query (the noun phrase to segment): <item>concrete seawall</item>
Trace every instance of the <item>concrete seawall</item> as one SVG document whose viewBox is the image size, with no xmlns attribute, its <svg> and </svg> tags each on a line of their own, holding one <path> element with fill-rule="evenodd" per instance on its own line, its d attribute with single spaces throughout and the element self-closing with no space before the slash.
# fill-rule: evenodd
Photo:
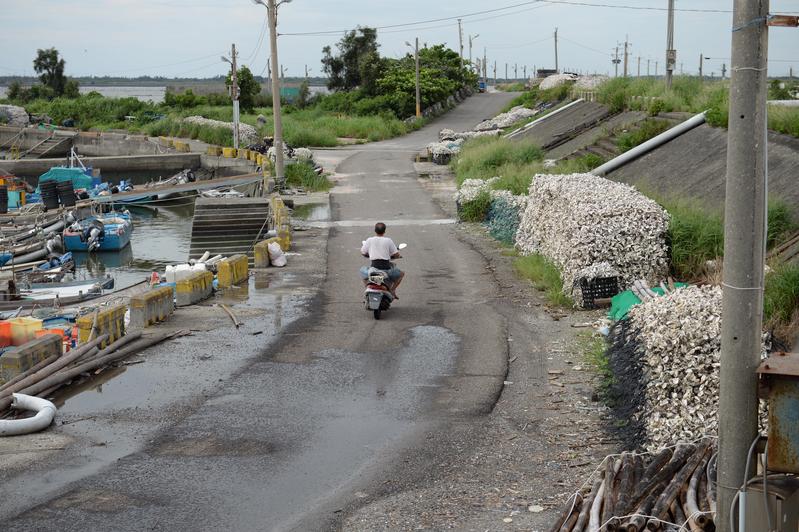
<svg viewBox="0 0 799 532">
<path fill-rule="evenodd" d="M 83 163 L 87 166 L 91 166 L 108 172 L 119 171 L 146 171 L 153 170 L 178 171 L 188 168 L 195 169 L 201 167 L 201 153 L 175 153 L 173 154 L 145 155 L 132 155 L 101 157 L 83 157 Z M 51 167 L 65 164 L 64 158 L 55 158 L 53 159 L 32 159 L 6 160 L 0 161 L 0 169 L 18 175 L 39 175 L 48 171 Z"/>
</svg>

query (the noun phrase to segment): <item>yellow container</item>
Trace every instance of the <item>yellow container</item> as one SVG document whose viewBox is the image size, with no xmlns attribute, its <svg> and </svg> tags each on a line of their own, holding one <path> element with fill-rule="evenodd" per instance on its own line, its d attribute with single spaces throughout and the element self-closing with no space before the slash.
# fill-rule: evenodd
<svg viewBox="0 0 799 532">
<path fill-rule="evenodd" d="M 207 148 L 207 154 L 213 156 L 218 156 L 222 154 L 222 148 L 218 146 L 209 145 Z"/>
<path fill-rule="evenodd" d="M 222 149 L 222 153 L 223 157 L 228 158 L 235 158 L 237 155 L 237 151 L 235 148 L 227 147 L 223 147 Z"/>
<path fill-rule="evenodd" d="M 227 288 L 233 286 L 242 282 L 248 278 L 248 259 L 247 255 L 237 254 L 218 262 L 217 273 L 218 284 L 220 288 Z"/>
<path fill-rule="evenodd" d="M 125 329 L 124 320 L 127 309 L 126 305 L 122 304 L 108 308 L 97 313 L 97 331 L 94 336 L 95 337 L 105 334 L 109 334 L 109 338 L 101 344 L 102 348 L 125 335 Z M 95 313 L 91 313 L 80 317 L 77 321 L 79 343 L 84 343 L 88 341 L 95 318 Z"/>
<path fill-rule="evenodd" d="M 36 331 L 43 329 L 43 324 L 42 320 L 30 317 L 19 317 L 8 320 L 11 324 L 11 342 L 13 346 L 20 346 L 36 338 Z"/>
<path fill-rule="evenodd" d="M 249 157 L 250 150 L 244 149 L 239 149 L 237 154 L 238 158 L 244 159 L 248 159 Z"/>
</svg>

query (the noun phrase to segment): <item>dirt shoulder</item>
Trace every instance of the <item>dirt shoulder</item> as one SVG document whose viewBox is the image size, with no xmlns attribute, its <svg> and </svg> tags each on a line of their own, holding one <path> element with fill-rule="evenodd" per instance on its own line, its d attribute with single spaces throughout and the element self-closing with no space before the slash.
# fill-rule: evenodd
<svg viewBox="0 0 799 532">
<path fill-rule="evenodd" d="M 517 277 L 507 249 L 491 238 L 480 224 L 459 224 L 458 237 L 486 257 L 487 267 L 500 290 L 494 305 L 507 322 L 509 370 L 502 394 L 490 415 L 476 419 L 453 419 L 443 430 L 429 433 L 429 456 L 411 455 L 402 457 L 397 474 L 386 479 L 376 493 L 366 494 L 359 508 L 345 509 L 341 527 L 346 530 L 447 529 L 480 530 L 546 530 L 556 518 L 564 500 L 579 487 L 604 456 L 617 450 L 617 441 L 604 430 L 603 416 L 608 412 L 595 398 L 596 373 L 585 362 L 580 338 L 592 329 L 580 326 L 600 318 L 602 311 L 588 312 L 548 309 L 530 283 Z M 421 181 L 447 212 L 452 212 L 454 184 L 447 170 L 417 163 Z M 433 469 L 418 470 L 434 455 Z"/>
</svg>

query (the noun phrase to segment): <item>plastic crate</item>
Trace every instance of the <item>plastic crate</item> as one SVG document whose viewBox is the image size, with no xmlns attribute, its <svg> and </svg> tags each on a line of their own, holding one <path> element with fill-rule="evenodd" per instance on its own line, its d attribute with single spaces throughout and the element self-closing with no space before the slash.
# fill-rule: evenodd
<svg viewBox="0 0 799 532">
<path fill-rule="evenodd" d="M 591 309 L 596 307 L 595 302 L 598 299 L 610 298 L 618 294 L 620 290 L 619 285 L 619 277 L 599 277 L 589 280 L 583 278 L 579 280 L 579 285 L 582 295 L 582 301 L 580 306 L 583 308 Z"/>
</svg>

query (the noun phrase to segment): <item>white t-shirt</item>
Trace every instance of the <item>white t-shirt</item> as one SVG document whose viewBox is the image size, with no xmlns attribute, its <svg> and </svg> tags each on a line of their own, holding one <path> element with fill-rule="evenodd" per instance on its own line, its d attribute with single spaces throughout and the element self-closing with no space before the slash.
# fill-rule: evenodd
<svg viewBox="0 0 799 532">
<path fill-rule="evenodd" d="M 398 252 L 398 249 L 391 238 L 380 236 L 374 236 L 367 239 L 364 243 L 361 249 L 361 253 L 368 256 L 370 260 L 390 260 L 392 255 Z"/>
</svg>

